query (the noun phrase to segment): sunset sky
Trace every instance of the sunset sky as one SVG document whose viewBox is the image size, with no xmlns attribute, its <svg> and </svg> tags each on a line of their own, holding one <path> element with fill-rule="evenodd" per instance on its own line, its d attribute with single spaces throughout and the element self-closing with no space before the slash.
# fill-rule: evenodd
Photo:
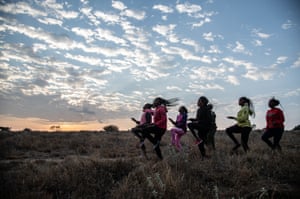
<svg viewBox="0 0 300 199">
<path fill-rule="evenodd" d="M 0 0 L 0 126 L 7 126 L 17 130 L 27 128 L 35 130 L 49 130 L 52 125 L 60 126 L 60 130 L 101 130 L 105 125 L 114 124 L 124 131 L 135 126 L 130 117 L 140 118 L 142 104 L 153 101 L 156 96 L 167 98 L 180 97 L 180 105 L 185 105 L 189 111 L 189 117 L 195 117 L 197 108 L 196 104 L 199 97 L 204 94 L 214 106 L 217 117 L 217 125 L 220 130 L 234 123 L 225 117 L 231 115 L 235 116 L 239 109 L 238 98 L 245 95 L 253 100 L 256 111 L 256 117 L 250 120 L 260 128 L 264 127 L 268 100 L 274 96 L 280 100 L 286 117 L 286 129 L 290 129 L 300 123 L 300 1 L 294 0 L 170 0 L 166 1 L 158 0 L 86 0 L 74 1 L 44 0 L 10 1 Z M 178 106 L 169 109 L 168 115 L 174 119 L 178 112 Z"/>
</svg>

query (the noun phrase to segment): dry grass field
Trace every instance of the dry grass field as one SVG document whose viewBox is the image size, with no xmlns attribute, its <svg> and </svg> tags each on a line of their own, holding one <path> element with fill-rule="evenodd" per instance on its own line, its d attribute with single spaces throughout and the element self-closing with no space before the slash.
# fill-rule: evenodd
<svg viewBox="0 0 300 199">
<path fill-rule="evenodd" d="M 253 131 L 250 136 L 249 145 L 251 149 L 246 155 L 241 148 L 238 154 L 230 154 L 230 150 L 233 144 L 223 132 L 216 132 L 216 151 L 208 150 L 210 158 L 202 161 L 197 147 L 193 146 L 193 140 L 190 132 L 182 138 L 183 151 L 177 153 L 170 144 L 170 132 L 166 133 L 163 138 L 161 147 L 164 158 L 162 161 L 158 160 L 149 142 L 146 143 L 149 160 L 145 159 L 136 147 L 138 140 L 129 132 L 72 132 L 66 133 L 58 132 L 54 133 L 38 132 L 0 132 L 0 198 L 16 198 L 29 199 L 40 198 L 46 199 L 55 198 L 67 199 L 72 198 L 122 198 L 126 199 L 133 198 L 181 198 L 188 199 L 211 198 L 216 199 L 231 198 L 259 198 L 263 199 L 272 198 L 300 198 L 300 145 L 299 132 L 285 132 L 281 143 L 283 153 L 273 152 L 260 139 L 261 131 Z"/>
</svg>

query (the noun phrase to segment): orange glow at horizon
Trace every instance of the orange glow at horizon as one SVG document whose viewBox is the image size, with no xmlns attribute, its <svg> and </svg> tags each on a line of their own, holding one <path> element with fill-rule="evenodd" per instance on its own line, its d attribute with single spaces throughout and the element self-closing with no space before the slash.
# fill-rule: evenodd
<svg viewBox="0 0 300 199">
<path fill-rule="evenodd" d="M 102 128 L 108 125 L 116 125 L 119 129 L 120 130 L 127 130 L 135 126 L 134 125 L 129 119 L 118 119 L 105 121 L 104 123 L 99 123 L 97 120 L 93 121 L 71 122 L 53 122 L 51 121 L 38 118 L 20 118 L 0 115 L 0 126 L 6 127 L 10 127 L 12 129 L 10 130 L 18 131 L 23 130 L 26 128 L 28 128 L 32 130 L 45 131 L 99 131 L 104 129 Z"/>
</svg>

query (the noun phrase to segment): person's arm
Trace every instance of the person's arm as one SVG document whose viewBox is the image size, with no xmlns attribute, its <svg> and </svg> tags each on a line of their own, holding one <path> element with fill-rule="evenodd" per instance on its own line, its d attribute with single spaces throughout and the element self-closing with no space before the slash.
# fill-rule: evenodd
<svg viewBox="0 0 300 199">
<path fill-rule="evenodd" d="M 137 124 L 141 123 L 140 122 L 136 120 L 136 119 L 132 117 L 131 120 L 135 122 Z"/>
<path fill-rule="evenodd" d="M 146 119 L 146 123 L 149 124 L 152 122 L 152 116 L 150 112 L 146 112 L 145 117 Z"/>
<path fill-rule="evenodd" d="M 228 120 L 229 119 L 237 120 L 237 118 L 233 116 L 227 116 Z"/>
<path fill-rule="evenodd" d="M 173 119 L 169 118 L 168 118 L 170 122 L 174 125 L 176 125 L 176 123 Z"/>
</svg>

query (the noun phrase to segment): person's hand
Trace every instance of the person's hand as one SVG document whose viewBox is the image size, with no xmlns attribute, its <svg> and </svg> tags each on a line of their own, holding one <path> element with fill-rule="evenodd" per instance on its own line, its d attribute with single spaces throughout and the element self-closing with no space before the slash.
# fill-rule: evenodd
<svg viewBox="0 0 300 199">
<path fill-rule="evenodd" d="M 227 116 L 228 119 L 232 119 L 236 120 L 236 117 L 231 116 Z"/>
<path fill-rule="evenodd" d="M 131 120 L 138 124 L 139 123 L 136 119 L 132 117 Z"/>
</svg>

